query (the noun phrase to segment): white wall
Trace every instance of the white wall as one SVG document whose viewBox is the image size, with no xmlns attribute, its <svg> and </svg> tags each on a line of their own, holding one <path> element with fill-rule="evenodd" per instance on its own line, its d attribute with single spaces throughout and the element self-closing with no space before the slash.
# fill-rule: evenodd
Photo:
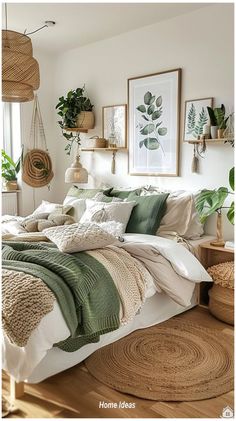
<svg viewBox="0 0 236 421">
<path fill-rule="evenodd" d="M 54 87 L 53 83 L 55 58 L 40 51 L 34 50 L 34 57 L 38 60 L 40 68 L 40 87 L 37 92 L 45 131 L 48 149 L 53 162 L 54 170 L 55 168 L 55 161 L 56 147 L 54 125 L 55 127 L 55 108 L 53 91 Z M 20 215 L 28 215 L 40 204 L 43 199 L 52 201 L 55 193 L 56 177 L 55 177 L 50 184 L 50 192 L 47 187 L 34 189 L 21 181 L 21 191 L 19 195 L 19 207 Z M 33 101 L 21 104 L 21 141 L 24 146 L 24 152 L 26 153 L 28 149 L 32 149 L 33 145 L 29 143 L 29 139 L 32 115 L 33 107 Z"/>
<path fill-rule="evenodd" d="M 69 51 L 57 58 L 55 65 L 55 88 L 54 105 L 59 97 L 69 90 L 86 84 L 87 92 L 91 100 L 95 104 L 96 124 L 95 129 L 84 136 L 101 135 L 101 120 L 102 106 L 123 103 L 127 103 L 127 78 L 180 67 L 182 71 L 181 128 L 180 151 L 180 176 L 175 178 L 161 177 L 128 176 L 127 171 L 128 165 L 126 153 L 118 153 L 117 158 L 117 166 L 116 175 L 111 175 L 110 170 L 111 155 L 99 153 L 83 153 L 82 160 L 91 175 L 89 185 L 96 186 L 102 182 L 117 186 L 136 186 L 149 184 L 176 189 L 195 190 L 206 187 L 213 188 L 223 185 L 227 185 L 229 169 L 233 166 L 233 149 L 228 145 L 221 145 L 209 146 L 205 158 L 200 161 L 200 174 L 191 174 L 191 165 L 193 150 L 191 145 L 182 143 L 182 139 L 184 112 L 184 100 L 205 97 L 214 97 L 216 106 L 223 102 L 228 109 L 233 107 L 233 4 L 216 4 L 184 15 L 83 47 Z M 57 173 L 56 190 L 56 197 L 61 201 L 68 188 L 64 183 L 64 171 L 72 160 L 65 155 L 64 148 L 65 144 L 63 138 L 60 139 L 60 130 L 55 126 L 56 132 L 55 140 L 58 144 L 56 159 L 57 166 L 61 170 Z M 225 225 L 225 233 L 226 239 L 232 237 L 232 227 L 226 220 Z M 215 233 L 214 225 L 207 230 Z"/>
</svg>

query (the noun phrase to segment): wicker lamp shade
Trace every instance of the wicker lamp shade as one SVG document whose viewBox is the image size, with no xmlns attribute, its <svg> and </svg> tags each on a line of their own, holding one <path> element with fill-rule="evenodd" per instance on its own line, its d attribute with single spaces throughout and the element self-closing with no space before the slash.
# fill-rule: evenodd
<svg viewBox="0 0 236 421">
<path fill-rule="evenodd" d="M 34 90 L 38 89 L 40 84 L 39 67 L 38 62 L 33 57 L 33 53 L 31 39 L 26 35 L 14 31 L 4 30 L 2 32 L 2 100 L 6 102 L 25 102 L 33 100 L 34 96 Z"/>
</svg>

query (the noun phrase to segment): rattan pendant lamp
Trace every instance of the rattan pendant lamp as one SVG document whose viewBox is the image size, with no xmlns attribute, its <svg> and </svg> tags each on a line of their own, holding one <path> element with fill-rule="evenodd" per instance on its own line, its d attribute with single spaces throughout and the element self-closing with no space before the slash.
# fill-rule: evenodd
<svg viewBox="0 0 236 421">
<path fill-rule="evenodd" d="M 38 89 L 40 84 L 39 66 L 37 61 L 33 57 L 33 52 L 31 39 L 27 35 L 7 29 L 7 10 L 5 4 L 6 18 L 6 29 L 2 31 L 2 102 L 27 102 L 34 99 L 34 91 Z"/>
</svg>

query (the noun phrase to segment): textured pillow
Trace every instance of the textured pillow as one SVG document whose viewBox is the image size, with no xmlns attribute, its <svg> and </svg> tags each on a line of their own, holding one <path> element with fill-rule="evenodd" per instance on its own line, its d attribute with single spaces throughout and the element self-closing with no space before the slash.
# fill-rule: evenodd
<svg viewBox="0 0 236 421">
<path fill-rule="evenodd" d="M 71 206 L 72 205 L 63 203 L 63 205 L 49 202 L 43 200 L 42 202 L 30 216 L 31 216 L 44 213 L 52 213 L 52 212 L 60 214 L 66 214 L 71 208 Z"/>
<path fill-rule="evenodd" d="M 93 223 L 83 224 L 77 223 L 71 225 L 54 227 L 46 229 L 43 232 L 47 238 L 57 245 L 58 248 L 61 252 L 70 253 L 101 248 L 114 243 L 117 241 L 116 237 L 110 234 L 97 225 Z"/>
<path fill-rule="evenodd" d="M 139 195 L 141 191 L 141 188 L 132 190 L 117 190 L 113 188 L 109 190 L 111 191 L 104 191 L 104 194 L 111 197 L 116 197 L 122 199 L 126 199 L 132 193 L 136 193 L 136 195 Z"/>
<path fill-rule="evenodd" d="M 128 200 L 133 200 L 138 204 L 132 211 L 126 230 L 127 233 L 137 233 L 144 234 L 155 235 L 157 230 L 164 215 L 166 210 L 166 201 L 168 197 L 168 193 L 161 194 L 157 195 L 153 195 L 142 197 L 135 194 L 131 193 L 127 199 Z"/>
<path fill-rule="evenodd" d="M 176 234 L 186 239 L 199 239 L 204 233 L 202 224 L 201 223 L 195 205 L 195 198 L 193 193 L 184 191 L 170 192 L 169 196 L 167 200 L 167 209 L 165 215 L 162 220 L 159 228 L 156 235 L 168 238 L 172 238 L 176 236 Z M 154 187 L 148 186 L 142 190 L 141 195 L 142 196 L 157 194 L 157 191 L 161 192 L 159 189 Z"/>
<path fill-rule="evenodd" d="M 92 199 L 92 200 L 100 202 L 104 202 L 108 203 L 113 202 L 122 202 L 122 199 L 118 198 L 119 197 L 108 196 L 103 193 L 104 192 L 100 192 L 96 194 Z"/>
<path fill-rule="evenodd" d="M 102 222 L 113 221 L 119 222 L 123 224 L 123 231 L 124 233 L 128 222 L 133 208 L 136 204 L 135 201 L 129 202 L 118 202 L 112 203 L 97 202 L 88 198 L 86 201 L 86 211 L 81 218 L 80 223 L 89 222 L 94 222 L 98 223 Z"/>
</svg>

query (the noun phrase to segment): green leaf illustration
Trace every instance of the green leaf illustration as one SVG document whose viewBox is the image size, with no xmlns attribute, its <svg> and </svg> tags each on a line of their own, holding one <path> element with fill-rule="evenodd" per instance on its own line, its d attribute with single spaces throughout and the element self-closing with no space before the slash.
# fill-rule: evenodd
<svg viewBox="0 0 236 421">
<path fill-rule="evenodd" d="M 187 130 L 188 128 L 187 134 L 191 134 L 194 130 L 195 127 L 196 113 L 195 107 L 193 103 L 192 103 L 189 110 L 187 120 L 188 118 L 187 126 Z"/>
<path fill-rule="evenodd" d="M 144 143 L 144 140 L 143 140 L 139 142 L 139 148 L 143 148 L 142 147 Z"/>
<path fill-rule="evenodd" d="M 156 110 L 158 111 L 154 111 L 152 115 L 152 120 L 155 120 L 159 118 L 162 114 L 162 110 Z"/>
<path fill-rule="evenodd" d="M 140 116 L 147 121 L 149 121 L 149 119 L 144 115 Z"/>
<path fill-rule="evenodd" d="M 162 121 L 156 124 L 156 128 L 159 127 L 162 123 Z"/>
<path fill-rule="evenodd" d="M 159 96 L 156 100 L 156 106 L 159 107 L 162 105 L 162 96 Z"/>
<path fill-rule="evenodd" d="M 150 105 L 147 110 L 147 113 L 150 115 L 154 112 L 155 108 L 155 106 L 154 105 Z"/>
<path fill-rule="evenodd" d="M 144 96 L 144 102 L 146 105 L 150 105 L 151 104 L 152 96 L 151 92 L 148 91 Z"/>
<path fill-rule="evenodd" d="M 161 136 L 163 136 L 167 134 L 167 128 L 163 127 L 164 128 L 159 128 L 158 130 L 158 134 Z"/>
<path fill-rule="evenodd" d="M 156 95 L 153 95 L 150 101 L 150 105 L 154 103 L 152 102 L 154 102 L 156 97 L 154 96 Z"/>
<path fill-rule="evenodd" d="M 207 123 L 208 119 L 208 117 L 204 108 L 204 106 L 199 114 L 199 116 L 198 121 L 194 129 L 193 135 L 194 133 L 195 137 L 202 134 L 203 132 L 203 126 Z"/>
<path fill-rule="evenodd" d="M 137 110 L 143 113 L 146 112 L 146 107 L 143 105 L 139 105 L 137 108 Z"/>
<path fill-rule="evenodd" d="M 144 142 L 145 147 L 149 150 L 155 150 L 159 148 L 159 143 L 157 139 L 155 138 L 145 138 L 143 142 Z"/>
<path fill-rule="evenodd" d="M 151 123 L 147 125 L 141 130 L 140 129 L 140 133 L 143 135 L 147 135 L 151 133 L 155 130 L 155 125 Z"/>
</svg>

